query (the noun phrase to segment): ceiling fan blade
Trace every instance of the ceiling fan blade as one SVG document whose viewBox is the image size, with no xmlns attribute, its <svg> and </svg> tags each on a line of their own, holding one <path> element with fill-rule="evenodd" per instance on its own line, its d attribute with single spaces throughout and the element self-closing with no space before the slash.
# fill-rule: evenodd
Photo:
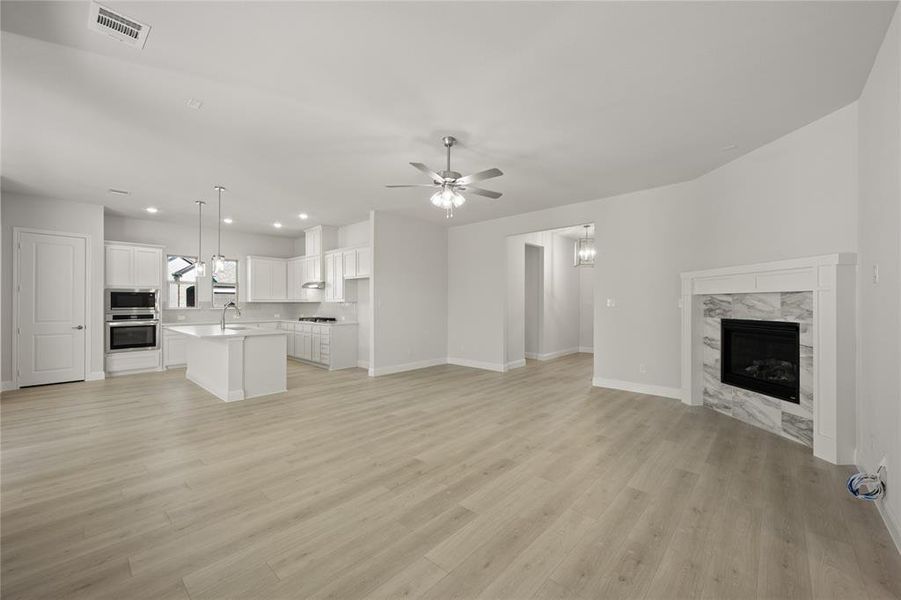
<svg viewBox="0 0 901 600">
<path fill-rule="evenodd" d="M 396 188 L 417 187 L 425 187 L 432 188 L 439 187 L 438 185 L 433 183 L 434 184 L 403 184 L 387 185 L 384 187 L 391 188 Z"/>
<path fill-rule="evenodd" d="M 444 183 L 444 178 L 436 172 L 432 170 L 424 164 L 411 162 L 410 164 L 415 168 L 421 171 L 426 174 L 431 178 L 437 183 Z"/>
<path fill-rule="evenodd" d="M 454 184 L 461 185 L 467 185 L 467 184 L 485 180 L 503 175 L 502 171 L 496 168 L 493 168 L 470 175 L 462 177 L 456 180 Z"/>
<path fill-rule="evenodd" d="M 479 195 L 494 199 L 500 198 L 503 194 L 501 193 L 484 189 L 472 186 L 466 186 L 459 189 L 468 193 Z"/>
</svg>

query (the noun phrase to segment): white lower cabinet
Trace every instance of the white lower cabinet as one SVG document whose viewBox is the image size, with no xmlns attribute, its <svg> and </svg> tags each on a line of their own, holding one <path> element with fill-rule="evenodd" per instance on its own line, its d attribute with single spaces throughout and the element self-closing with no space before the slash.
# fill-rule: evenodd
<svg viewBox="0 0 901 600">
<path fill-rule="evenodd" d="M 186 363 L 186 356 L 187 338 L 183 335 L 166 330 L 163 330 L 163 359 L 165 368 L 184 366 Z"/>
<path fill-rule="evenodd" d="M 299 323 L 294 325 L 295 331 L 293 337 L 294 349 L 288 356 L 325 367 L 331 370 L 357 367 L 357 325 L 318 325 Z"/>
</svg>

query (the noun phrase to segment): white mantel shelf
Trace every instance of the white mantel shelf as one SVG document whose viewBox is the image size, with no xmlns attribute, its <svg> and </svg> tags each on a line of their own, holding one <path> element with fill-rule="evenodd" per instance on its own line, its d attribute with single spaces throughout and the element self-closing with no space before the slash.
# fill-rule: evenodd
<svg viewBox="0 0 901 600">
<path fill-rule="evenodd" d="M 854 464 L 856 442 L 855 404 L 856 390 L 856 314 L 855 310 L 857 259 L 853 252 L 826 255 L 681 273 L 682 316 L 681 359 L 682 402 L 692 405 L 702 405 L 702 349 L 693 324 L 701 318 L 701 302 L 696 299 L 701 295 L 809 291 L 813 292 L 813 317 L 816 351 L 814 357 L 814 395 L 816 399 L 813 416 L 813 454 L 833 464 Z"/>
</svg>

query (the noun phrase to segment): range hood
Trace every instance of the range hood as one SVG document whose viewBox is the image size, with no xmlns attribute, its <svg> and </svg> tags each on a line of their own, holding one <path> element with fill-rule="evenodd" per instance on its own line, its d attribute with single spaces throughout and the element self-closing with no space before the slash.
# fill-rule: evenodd
<svg viewBox="0 0 901 600">
<path fill-rule="evenodd" d="M 323 281 L 309 281 L 303 283 L 301 287 L 305 289 L 323 289 L 326 287 L 326 283 Z"/>
</svg>

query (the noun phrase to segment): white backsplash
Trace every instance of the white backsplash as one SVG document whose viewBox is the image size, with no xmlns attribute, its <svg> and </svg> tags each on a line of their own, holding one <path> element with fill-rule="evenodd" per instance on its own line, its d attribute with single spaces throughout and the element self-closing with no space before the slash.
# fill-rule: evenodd
<svg viewBox="0 0 901 600">
<path fill-rule="evenodd" d="M 242 303 L 240 307 L 242 314 L 241 319 L 237 318 L 234 310 L 229 310 L 226 315 L 227 321 L 249 321 L 283 319 L 288 320 L 295 320 L 302 316 L 316 316 L 333 317 L 342 321 L 356 321 L 356 303 Z M 180 323 L 217 322 L 220 318 L 223 310 L 210 308 L 209 303 L 201 303 L 201 307 L 194 309 L 163 309 L 162 314 L 162 321 L 167 324 Z"/>
</svg>

